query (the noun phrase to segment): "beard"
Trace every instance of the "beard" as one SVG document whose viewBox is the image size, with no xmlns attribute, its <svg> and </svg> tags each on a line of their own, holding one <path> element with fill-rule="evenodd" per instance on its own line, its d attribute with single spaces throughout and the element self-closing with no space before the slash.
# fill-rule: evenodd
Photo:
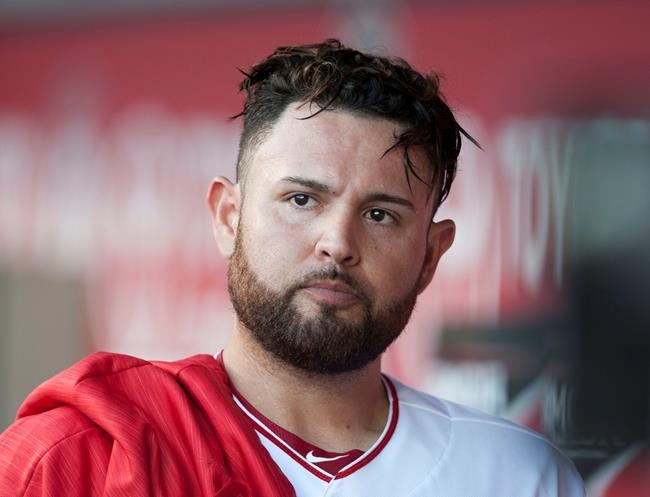
<svg viewBox="0 0 650 497">
<path fill-rule="evenodd" d="M 335 264 L 304 275 L 281 291 L 272 290 L 261 281 L 249 266 L 242 234 L 238 229 L 233 255 L 228 270 L 228 290 L 235 311 L 240 321 L 259 345 L 265 350 L 281 361 L 304 372 L 319 374 L 338 374 L 357 370 L 376 360 L 399 335 L 408 322 L 417 298 L 417 290 L 415 285 L 402 300 L 386 304 L 374 311 L 372 302 L 356 280 Z M 359 298 L 357 305 L 362 307 L 361 316 L 354 321 L 338 316 L 339 307 L 319 302 L 316 316 L 305 316 L 296 306 L 295 297 L 296 293 L 318 279 L 343 282 L 351 287 Z"/>
</svg>

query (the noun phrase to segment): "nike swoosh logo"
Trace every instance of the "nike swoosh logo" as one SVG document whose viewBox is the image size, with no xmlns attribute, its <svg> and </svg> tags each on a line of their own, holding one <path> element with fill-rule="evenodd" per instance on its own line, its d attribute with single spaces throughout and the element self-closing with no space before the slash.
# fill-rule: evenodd
<svg viewBox="0 0 650 497">
<path fill-rule="evenodd" d="M 346 455 L 342 455 L 333 457 L 322 457 L 316 456 L 313 454 L 313 450 L 311 450 L 306 456 L 306 460 L 311 463 L 318 464 L 318 463 L 327 462 L 333 461 L 341 458 L 346 457 Z"/>
</svg>

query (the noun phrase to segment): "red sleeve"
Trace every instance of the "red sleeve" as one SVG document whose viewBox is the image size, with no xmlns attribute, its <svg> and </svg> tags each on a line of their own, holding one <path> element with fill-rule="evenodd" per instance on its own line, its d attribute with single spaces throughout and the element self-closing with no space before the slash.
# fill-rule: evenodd
<svg viewBox="0 0 650 497">
<path fill-rule="evenodd" d="M 61 407 L 54 410 L 20 419 L 6 430 L 0 437 L 0 496 L 41 497 L 49 496 L 90 497 L 103 495 L 112 442 L 107 435 L 74 409 L 67 407 Z"/>
<path fill-rule="evenodd" d="M 233 402 L 225 374 L 215 370 L 215 361 L 210 358 L 210 367 L 202 363 L 207 359 L 181 361 L 166 369 L 139 359 L 98 352 L 47 381 L 30 394 L 19 410 L 19 419 L 0 438 L 0 497 L 22 496 L 109 497 L 211 496 L 226 497 L 285 497 L 294 495 L 293 488 L 262 446 L 255 433 Z"/>
</svg>

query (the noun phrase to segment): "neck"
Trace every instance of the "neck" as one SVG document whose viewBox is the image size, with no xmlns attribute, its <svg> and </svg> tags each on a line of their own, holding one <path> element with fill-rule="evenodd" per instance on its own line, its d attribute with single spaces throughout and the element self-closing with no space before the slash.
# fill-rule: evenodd
<svg viewBox="0 0 650 497">
<path fill-rule="evenodd" d="M 333 375 L 317 374 L 302 371 L 283 363 L 261 347 L 238 321 L 231 339 L 223 353 L 224 365 L 235 388 L 262 414 L 281 427 L 312 444 L 332 452 L 342 452 L 353 449 L 367 450 L 381 434 L 388 416 L 388 399 L 381 380 L 379 359 L 356 371 Z"/>
</svg>

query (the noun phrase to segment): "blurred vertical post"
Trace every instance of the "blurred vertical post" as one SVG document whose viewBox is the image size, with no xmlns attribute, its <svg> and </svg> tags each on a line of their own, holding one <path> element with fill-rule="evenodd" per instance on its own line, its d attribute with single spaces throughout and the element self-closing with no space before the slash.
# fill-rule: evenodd
<svg viewBox="0 0 650 497">
<path fill-rule="evenodd" d="M 650 123 L 647 119 L 601 118 L 583 122 L 576 130 L 570 228 L 573 241 L 573 255 L 568 264 L 568 285 L 569 319 L 575 330 L 578 344 L 572 410 L 573 438 L 578 462 L 582 462 L 583 472 L 589 474 L 589 497 L 641 495 L 650 495 L 650 315 Z"/>
<path fill-rule="evenodd" d="M 48 377 L 77 361 L 86 353 L 83 335 L 83 304 L 82 289 L 78 278 L 49 274 L 33 271 L 4 271 L 0 272 L 0 431 L 10 424 L 26 394 Z"/>
</svg>

